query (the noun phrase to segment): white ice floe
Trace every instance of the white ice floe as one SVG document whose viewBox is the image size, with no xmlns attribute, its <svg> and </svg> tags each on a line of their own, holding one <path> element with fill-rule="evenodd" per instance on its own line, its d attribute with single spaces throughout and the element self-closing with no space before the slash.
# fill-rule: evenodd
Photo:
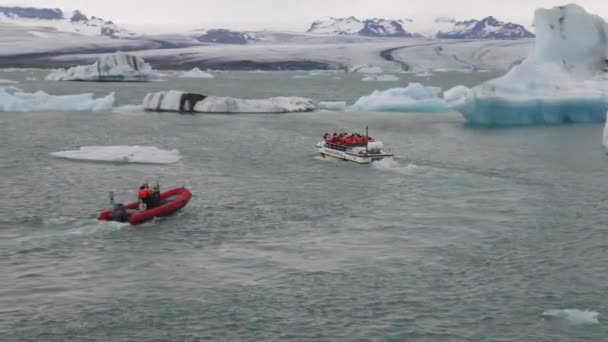
<svg viewBox="0 0 608 342">
<path fill-rule="evenodd" d="M 104 97 L 95 99 L 93 94 L 89 93 L 72 95 L 50 95 L 42 91 L 31 93 L 27 93 L 20 89 L 15 87 L 0 87 L 0 112 L 38 112 L 61 111 L 91 111 L 95 112 L 110 111 L 114 103 L 114 92 Z"/>
<path fill-rule="evenodd" d="M 211 74 L 207 72 L 203 71 L 196 67 L 191 70 L 186 72 L 181 73 L 179 76 L 181 78 L 214 78 L 214 75 Z"/>
<path fill-rule="evenodd" d="M 320 101 L 318 104 L 318 108 L 320 109 L 332 111 L 343 111 L 345 110 L 347 105 L 346 101 Z"/>
<path fill-rule="evenodd" d="M 0 79 L 0 84 L 14 84 L 18 83 L 17 81 L 6 79 Z"/>
<path fill-rule="evenodd" d="M 370 95 L 359 98 L 353 105 L 349 107 L 349 111 L 364 111 L 387 112 L 444 112 L 449 111 L 447 104 L 444 100 L 440 98 L 441 88 L 424 86 L 419 83 L 410 83 L 406 88 L 393 88 L 382 91 L 375 91 Z"/>
<path fill-rule="evenodd" d="M 384 72 L 383 69 L 378 66 L 368 65 L 357 65 L 349 67 L 348 71 L 352 73 L 356 73 L 375 74 L 380 74 Z"/>
<path fill-rule="evenodd" d="M 400 80 L 397 76 L 391 75 L 367 75 L 363 77 L 362 81 L 368 81 L 387 82 L 393 82 L 400 81 Z"/>
<path fill-rule="evenodd" d="M 172 90 L 167 92 L 148 93 L 143 100 L 143 106 L 145 110 L 150 111 L 186 112 L 207 113 L 275 113 L 306 112 L 316 110 L 316 104 L 311 99 L 296 97 L 279 97 L 264 99 L 241 99 L 229 97 L 206 96 L 201 94 L 186 93 L 179 91 Z"/>
<path fill-rule="evenodd" d="M 534 22 L 536 34 L 535 48 L 521 64 L 514 67 L 504 76 L 484 83 L 463 94 L 463 98 L 459 100 L 452 99 L 453 108 L 462 113 L 466 120 L 474 124 L 489 125 L 521 125 L 574 122 L 604 122 L 608 104 L 608 26 L 602 18 L 588 13 L 578 5 L 571 4 L 550 9 L 537 9 Z"/>
<path fill-rule="evenodd" d="M 67 69 L 57 69 L 48 74 L 45 79 L 53 81 L 148 81 L 153 79 L 157 76 L 150 65 L 141 58 L 137 56 L 121 52 L 118 52 L 113 54 L 100 56 L 96 62 L 90 65 L 78 66 Z"/>
<path fill-rule="evenodd" d="M 599 313 L 594 311 L 587 310 L 569 309 L 555 309 L 545 311 L 542 316 L 544 317 L 564 320 L 570 324 L 581 325 L 597 324 L 599 323 L 598 319 Z"/>
<path fill-rule="evenodd" d="M 420 77 L 431 77 L 433 74 L 429 72 L 421 72 L 423 73 L 419 73 L 415 74 L 415 76 Z"/>
<path fill-rule="evenodd" d="M 125 163 L 165 164 L 169 164 L 178 162 L 182 158 L 178 150 L 163 150 L 153 146 L 136 146 L 87 146 L 81 147 L 77 150 L 64 151 L 50 153 L 54 157 L 77 160 L 88 161 L 118 162 Z"/>
</svg>

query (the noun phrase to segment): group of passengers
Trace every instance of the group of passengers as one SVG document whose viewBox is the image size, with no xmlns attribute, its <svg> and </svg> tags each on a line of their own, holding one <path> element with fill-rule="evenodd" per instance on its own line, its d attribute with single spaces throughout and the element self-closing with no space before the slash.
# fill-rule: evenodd
<svg viewBox="0 0 608 342">
<path fill-rule="evenodd" d="M 330 143 L 333 144 L 350 146 L 351 145 L 357 145 L 375 141 L 370 137 L 366 137 L 361 135 L 357 133 L 350 134 L 346 133 L 342 133 L 338 134 L 334 132 L 335 133 L 327 133 L 323 136 L 326 143 Z"/>
</svg>

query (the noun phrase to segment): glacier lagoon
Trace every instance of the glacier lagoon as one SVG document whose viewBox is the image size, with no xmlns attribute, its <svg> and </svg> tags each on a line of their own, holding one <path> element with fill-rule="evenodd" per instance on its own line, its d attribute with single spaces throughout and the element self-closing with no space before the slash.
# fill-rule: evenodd
<svg viewBox="0 0 608 342">
<path fill-rule="evenodd" d="M 12 332 L 9 339 L 56 341 L 84 337 L 101 340 L 133 339 L 281 341 L 332 340 L 475 341 L 479 340 L 546 341 L 601 341 L 608 333 L 604 318 L 608 313 L 608 264 L 606 256 L 605 172 L 608 158 L 601 144 L 601 123 L 498 129 L 469 127 L 459 113 L 407 113 L 335 112 L 229 115 L 182 115 L 171 113 L 146 113 L 136 110 L 121 112 L 82 112 L 0 113 L 1 158 L 0 189 L 7 199 L 0 208 L 0 280 L 2 316 L 0 330 Z M 147 92 L 175 89 L 246 98 L 304 96 L 317 100 L 354 102 L 362 96 L 395 87 L 396 83 L 361 82 L 361 74 L 212 72 L 214 79 L 165 78 L 165 82 L 135 83 L 79 83 L 42 81 L 47 70 L 0 71 L 0 78 L 18 81 L 14 85 L 30 93 L 39 90 L 56 95 L 93 93 L 97 99 L 115 91 L 115 105 L 139 104 Z M 94 215 L 107 205 L 107 191 L 114 191 L 117 200 L 132 199 L 140 182 L 158 179 L 163 187 L 187 185 L 195 196 L 180 214 L 134 229 L 127 226 L 97 222 Z M 397 155 L 394 161 L 361 168 L 317 159 L 314 145 L 325 131 L 364 130 L 365 125 Z M 126 146 L 146 145 L 165 150 L 178 150 L 182 159 L 170 165 L 144 165 L 71 161 L 53 157 L 49 153 L 99 145 Z M 446 88 L 460 84 L 471 87 L 498 74 L 435 73 L 429 78 L 399 73 L 402 87 L 413 81 Z"/>
</svg>

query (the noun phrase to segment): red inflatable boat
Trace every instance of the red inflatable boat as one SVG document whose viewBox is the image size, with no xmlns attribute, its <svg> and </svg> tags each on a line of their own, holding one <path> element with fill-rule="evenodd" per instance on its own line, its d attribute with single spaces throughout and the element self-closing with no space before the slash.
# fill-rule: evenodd
<svg viewBox="0 0 608 342">
<path fill-rule="evenodd" d="M 139 210 L 139 202 L 134 202 L 126 205 L 120 204 L 116 204 L 112 209 L 101 212 L 98 216 L 98 220 L 109 221 L 128 222 L 133 225 L 140 224 L 158 217 L 168 216 L 176 212 L 185 206 L 192 196 L 191 192 L 187 189 L 183 187 L 173 189 L 160 193 L 159 197 L 160 201 L 159 205 L 147 210 Z"/>
</svg>

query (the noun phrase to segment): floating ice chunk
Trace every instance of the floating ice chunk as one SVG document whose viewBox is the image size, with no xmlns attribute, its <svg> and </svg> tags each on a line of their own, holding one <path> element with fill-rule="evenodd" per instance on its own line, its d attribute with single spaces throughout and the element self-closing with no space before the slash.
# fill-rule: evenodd
<svg viewBox="0 0 608 342">
<path fill-rule="evenodd" d="M 144 108 L 142 104 L 138 105 L 126 105 L 114 108 L 112 112 L 115 113 L 131 113 L 144 112 Z"/>
<path fill-rule="evenodd" d="M 463 99 L 452 101 L 454 109 L 458 110 L 471 123 L 485 125 L 520 125 L 573 122 L 599 122 L 605 120 L 605 114 L 608 108 L 608 60 L 606 54 L 608 50 L 608 26 L 600 17 L 589 14 L 578 5 L 567 5 L 548 10 L 539 8 L 535 13 L 534 25 L 536 32 L 535 48 L 521 64 L 514 67 L 504 76 L 484 83 L 463 94 Z"/>
<path fill-rule="evenodd" d="M 136 146 L 87 146 L 81 147 L 77 150 L 64 151 L 50 153 L 54 157 L 77 160 L 90 161 L 120 162 L 125 163 L 167 164 L 176 163 L 182 158 L 178 150 L 163 150 L 153 146 Z"/>
<path fill-rule="evenodd" d="M 211 96 L 197 103 L 194 108 L 195 112 L 208 113 L 278 113 L 301 112 L 313 111 L 316 107 L 313 101 L 307 98 L 291 97 L 279 97 L 264 99 L 240 99 L 228 97 L 219 97 Z"/>
<path fill-rule="evenodd" d="M 148 93 L 143 100 L 143 106 L 146 111 L 192 112 L 201 113 L 273 113 L 306 112 L 316 110 L 315 102 L 307 98 L 293 97 L 279 97 L 264 99 L 241 99 L 229 97 L 206 96 L 201 94 L 188 93 L 172 90 L 164 92 Z"/>
<path fill-rule="evenodd" d="M 64 95 L 60 96 L 50 95 L 42 91 L 34 93 L 24 93 L 21 89 L 14 87 L 0 87 L 0 112 L 37 112 L 60 111 L 91 111 L 98 112 L 111 110 L 114 103 L 114 92 L 105 97 L 96 99 L 90 93 L 71 95 Z"/>
<path fill-rule="evenodd" d="M 184 72 L 179 75 L 180 78 L 214 78 L 214 75 L 211 74 L 201 70 L 199 68 L 195 68 L 191 70 L 190 71 Z"/>
<path fill-rule="evenodd" d="M 100 56 L 98 60 L 91 65 L 73 67 L 68 69 L 58 69 L 51 72 L 45 79 L 53 81 L 149 81 L 157 76 L 150 65 L 139 57 L 121 52 L 113 54 Z"/>
<path fill-rule="evenodd" d="M 433 74 L 429 72 L 421 72 L 423 73 L 419 73 L 415 74 L 415 76 L 420 77 L 431 77 Z"/>
<path fill-rule="evenodd" d="M 361 80 L 364 81 L 370 81 L 387 82 L 391 82 L 400 81 L 400 80 L 397 76 L 391 75 L 367 75 Z"/>
<path fill-rule="evenodd" d="M 438 97 L 441 92 L 441 88 L 424 86 L 419 83 L 411 83 L 405 88 L 393 88 L 383 91 L 375 91 L 370 95 L 359 98 L 353 105 L 349 107 L 349 111 L 365 111 L 388 112 L 444 112 L 449 111 L 448 104 L 442 99 Z"/>
<path fill-rule="evenodd" d="M 444 100 L 448 103 L 450 107 L 456 107 L 463 104 L 465 100 L 471 89 L 465 86 L 459 85 L 443 92 L 443 96 Z"/>
<path fill-rule="evenodd" d="M 320 101 L 318 104 L 318 108 L 321 109 L 332 111 L 343 111 L 345 110 L 347 105 L 346 101 Z"/>
<path fill-rule="evenodd" d="M 383 71 L 380 67 L 371 65 L 367 64 L 369 65 L 359 65 L 353 66 L 348 69 L 348 71 L 352 73 L 357 72 L 355 73 L 375 74 L 379 74 L 383 73 Z"/>
<path fill-rule="evenodd" d="M 599 313 L 594 311 L 587 310 L 569 309 L 562 309 L 558 310 L 548 310 L 543 313 L 543 317 L 547 317 L 551 318 L 562 319 L 572 324 L 578 325 L 597 324 L 599 323 L 598 320 Z"/>
<path fill-rule="evenodd" d="M 14 84 L 18 83 L 17 81 L 6 79 L 0 79 L 0 84 Z"/>
</svg>

